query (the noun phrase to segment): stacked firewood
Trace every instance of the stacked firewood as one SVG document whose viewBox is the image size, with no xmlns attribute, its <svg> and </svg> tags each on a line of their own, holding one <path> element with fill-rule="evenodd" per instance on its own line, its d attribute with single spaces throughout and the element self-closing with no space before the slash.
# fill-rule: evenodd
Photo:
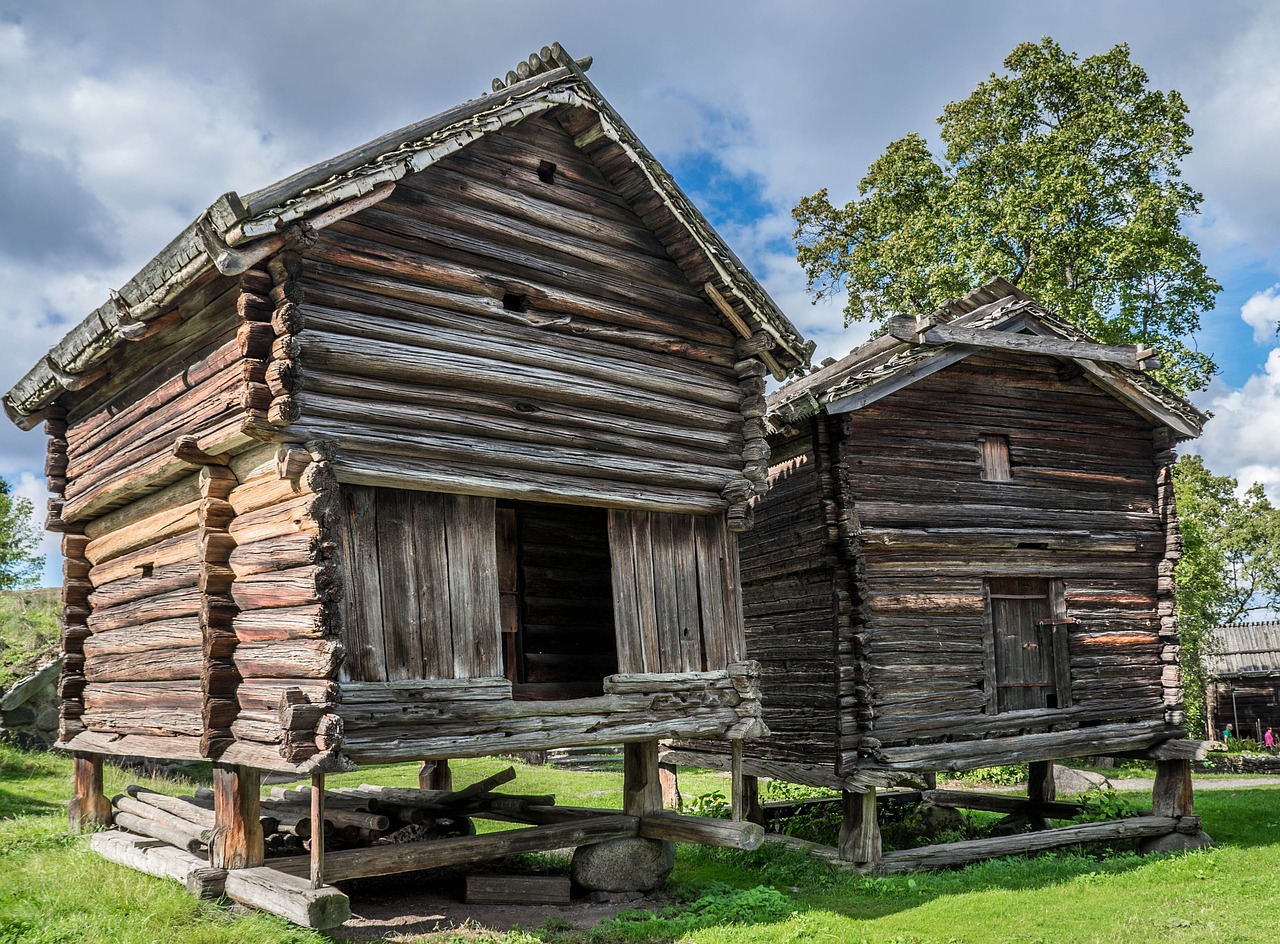
<svg viewBox="0 0 1280 944">
<path fill-rule="evenodd" d="M 494 788 L 515 779 L 514 768 L 507 769 L 458 791 L 425 790 L 371 785 L 325 790 L 322 827 L 325 848 L 334 850 L 474 834 L 472 818 L 524 821 L 531 808 L 553 806 L 556 798 L 549 795 L 529 796 L 491 793 Z M 215 821 L 213 791 L 202 787 L 189 796 L 171 796 L 134 785 L 113 799 L 115 825 L 130 832 L 156 839 L 193 853 L 207 852 Z M 267 857 L 294 855 L 310 848 L 317 828 L 312 819 L 311 787 L 296 789 L 275 787 L 260 802 L 260 818 Z"/>
</svg>

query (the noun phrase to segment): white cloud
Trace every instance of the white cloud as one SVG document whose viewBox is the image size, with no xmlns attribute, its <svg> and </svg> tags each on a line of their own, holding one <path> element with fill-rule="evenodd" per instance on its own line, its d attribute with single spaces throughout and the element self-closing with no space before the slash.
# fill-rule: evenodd
<svg viewBox="0 0 1280 944">
<path fill-rule="evenodd" d="M 1241 317 L 1253 330 L 1254 340 L 1262 345 L 1276 340 L 1277 327 L 1280 323 L 1280 283 L 1265 290 L 1256 293 L 1246 301 L 1241 310 Z"/>
<path fill-rule="evenodd" d="M 1239 390 L 1231 390 L 1216 379 L 1197 405 L 1215 414 L 1192 449 L 1204 457 L 1207 465 L 1217 473 L 1234 475 L 1243 487 L 1260 481 L 1272 500 L 1280 503 L 1280 348 L 1272 348 L 1262 371 L 1250 377 Z"/>
</svg>

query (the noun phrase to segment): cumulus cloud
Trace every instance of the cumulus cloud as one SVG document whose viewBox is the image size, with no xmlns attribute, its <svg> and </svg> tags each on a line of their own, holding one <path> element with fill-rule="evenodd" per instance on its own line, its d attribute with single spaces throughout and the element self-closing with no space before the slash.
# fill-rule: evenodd
<svg viewBox="0 0 1280 944">
<path fill-rule="evenodd" d="M 1217 473 L 1234 475 L 1244 487 L 1257 481 L 1262 483 L 1273 501 L 1280 501 L 1280 348 L 1273 348 L 1268 356 L 1263 370 L 1249 378 L 1241 388 L 1232 390 L 1216 379 L 1197 405 L 1214 414 L 1202 437 L 1192 448 L 1204 457 L 1207 464 Z"/>
<path fill-rule="evenodd" d="M 1253 330 L 1254 340 L 1261 345 L 1276 340 L 1277 326 L 1280 322 L 1280 283 L 1265 290 L 1256 293 L 1246 301 L 1241 310 L 1241 317 Z"/>
</svg>

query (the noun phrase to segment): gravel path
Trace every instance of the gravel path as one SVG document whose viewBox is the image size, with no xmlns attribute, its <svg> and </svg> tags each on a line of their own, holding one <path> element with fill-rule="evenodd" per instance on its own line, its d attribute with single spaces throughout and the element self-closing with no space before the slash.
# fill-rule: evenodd
<svg viewBox="0 0 1280 944">
<path fill-rule="evenodd" d="M 1255 787 L 1280 786 L 1280 776 L 1256 775 L 1248 775 L 1225 777 L 1197 777 L 1193 776 L 1194 790 L 1224 790 Z M 1149 778 L 1109 778 L 1112 785 L 1116 790 L 1152 790 L 1154 781 Z"/>
</svg>

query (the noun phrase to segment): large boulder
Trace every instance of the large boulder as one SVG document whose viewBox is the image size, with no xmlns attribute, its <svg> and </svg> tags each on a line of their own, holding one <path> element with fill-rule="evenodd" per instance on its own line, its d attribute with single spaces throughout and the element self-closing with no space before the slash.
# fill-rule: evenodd
<svg viewBox="0 0 1280 944">
<path fill-rule="evenodd" d="M 575 884 L 589 891 L 616 892 L 649 891 L 660 886 L 673 869 L 675 860 L 674 846 L 669 842 L 638 837 L 632 837 L 577 847 L 572 858 L 571 876 Z"/>
<path fill-rule="evenodd" d="M 1055 764 L 1053 768 L 1056 795 L 1060 798 L 1075 796 L 1096 789 L 1111 789 L 1113 784 L 1104 776 L 1095 772 L 1078 770 Z"/>
<path fill-rule="evenodd" d="M 1142 840 L 1138 845 L 1138 851 L 1143 854 L 1158 853 L 1173 853 L 1212 847 L 1213 842 L 1210 836 L 1201 830 L 1190 834 L 1179 832 L 1173 832 L 1165 835 L 1150 837 Z"/>
</svg>

